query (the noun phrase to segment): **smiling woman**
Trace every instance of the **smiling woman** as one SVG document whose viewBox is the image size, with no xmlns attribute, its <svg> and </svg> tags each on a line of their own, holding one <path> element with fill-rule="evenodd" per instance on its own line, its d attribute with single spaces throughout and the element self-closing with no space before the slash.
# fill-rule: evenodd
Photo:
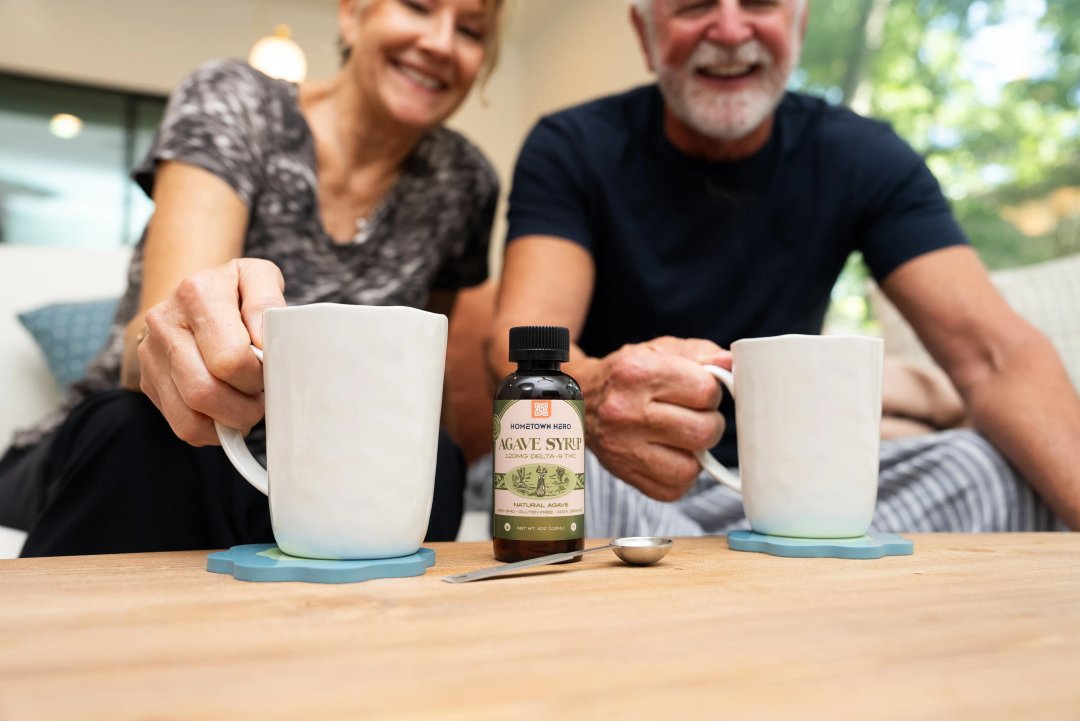
<svg viewBox="0 0 1080 721">
<path fill-rule="evenodd" d="M 252 494 L 218 448 L 192 448 L 217 443 L 213 423 L 253 430 L 248 439 L 257 452 L 262 445 L 262 372 L 247 346 L 262 344 L 261 312 L 268 307 L 323 302 L 421 307 L 448 314 L 458 289 L 483 282 L 487 274 L 487 246 L 498 193 L 497 176 L 477 147 L 442 124 L 463 102 L 479 75 L 493 67 L 501 0 L 341 0 L 338 13 L 339 34 L 352 52 L 333 78 L 299 85 L 272 79 L 238 61 L 212 61 L 192 73 L 172 95 L 158 134 L 134 176 L 157 206 L 134 255 L 129 287 L 120 304 L 111 338 L 59 416 L 19 436 L 9 455 L 0 461 L 0 524 L 31 530 L 23 554 L 42 555 L 217 547 L 271 539 L 266 499 Z M 429 540 L 453 540 L 460 522 L 464 473 L 460 454 L 445 435 L 440 449 Z"/>
<path fill-rule="evenodd" d="M 342 39 L 352 50 L 344 68 L 360 87 L 360 94 L 381 104 L 381 111 L 392 116 L 404 125 L 421 127 L 442 121 L 460 104 L 476 79 L 486 55 L 487 18 L 482 0 L 398 0 L 366 3 L 362 8 L 345 0 L 340 6 Z"/>
<path fill-rule="evenodd" d="M 497 66 L 502 29 L 501 19 L 504 0 L 483 0 L 482 22 L 477 26 L 475 19 L 463 25 L 462 32 L 475 35 L 481 40 L 484 50 L 484 58 L 480 72 L 480 82 L 485 83 Z M 353 47 L 339 36 L 338 43 L 342 65 L 347 63 Z M 430 3 L 423 0 L 409 0 L 406 4 L 411 6 L 418 12 L 423 13 Z M 354 0 L 354 8 L 359 12 L 381 0 Z M 342 0 L 343 5 L 348 4 L 349 0 Z"/>
</svg>

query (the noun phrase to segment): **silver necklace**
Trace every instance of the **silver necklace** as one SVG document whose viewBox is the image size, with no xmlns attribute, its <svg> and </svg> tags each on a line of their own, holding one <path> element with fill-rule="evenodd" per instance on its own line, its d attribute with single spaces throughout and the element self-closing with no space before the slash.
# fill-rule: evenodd
<svg viewBox="0 0 1080 721">
<path fill-rule="evenodd" d="M 376 219 L 381 209 L 381 205 L 374 209 L 370 215 L 358 217 L 355 222 L 355 233 L 351 241 L 352 245 L 361 245 L 367 242 L 373 234 Z"/>
</svg>

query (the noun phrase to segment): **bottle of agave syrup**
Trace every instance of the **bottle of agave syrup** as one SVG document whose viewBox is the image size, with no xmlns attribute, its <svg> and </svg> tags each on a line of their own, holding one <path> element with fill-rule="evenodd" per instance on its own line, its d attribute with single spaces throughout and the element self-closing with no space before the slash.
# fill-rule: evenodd
<svg viewBox="0 0 1080 721">
<path fill-rule="evenodd" d="M 492 527 L 495 559 L 510 562 L 583 549 L 585 532 L 585 478 L 584 399 L 577 381 L 560 370 L 560 364 L 569 360 L 569 329 L 555 326 L 522 326 L 509 329 L 509 359 L 519 367 L 501 382 L 494 396 L 493 508 Z"/>
</svg>

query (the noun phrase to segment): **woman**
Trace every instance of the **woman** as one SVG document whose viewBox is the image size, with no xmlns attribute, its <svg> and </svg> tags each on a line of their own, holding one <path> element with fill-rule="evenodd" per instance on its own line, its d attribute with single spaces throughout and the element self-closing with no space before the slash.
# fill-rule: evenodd
<svg viewBox="0 0 1080 721">
<path fill-rule="evenodd" d="M 136 251 L 113 337 L 73 399 L 81 401 L 54 432 L 56 421 L 18 436 L 15 449 L 0 465 L 0 485 L 21 497 L 22 521 L 30 530 L 23 556 L 219 547 L 272 539 L 266 500 L 232 470 L 217 444 L 212 421 L 253 430 L 248 442 L 261 443 L 262 373 L 247 344 L 262 345 L 261 316 L 266 307 L 319 302 L 417 306 L 448 314 L 458 288 L 480 283 L 486 276 L 487 243 L 498 190 L 496 176 L 477 148 L 441 125 L 462 103 L 478 76 L 489 74 L 495 63 L 501 0 L 341 0 L 338 15 L 345 62 L 333 80 L 299 86 L 271 79 L 237 61 L 210 62 L 188 77 L 173 95 L 154 145 L 134 177 L 156 202 L 156 210 Z M 459 452 L 443 437 L 429 540 L 452 540 L 460 520 L 462 483 Z"/>
</svg>

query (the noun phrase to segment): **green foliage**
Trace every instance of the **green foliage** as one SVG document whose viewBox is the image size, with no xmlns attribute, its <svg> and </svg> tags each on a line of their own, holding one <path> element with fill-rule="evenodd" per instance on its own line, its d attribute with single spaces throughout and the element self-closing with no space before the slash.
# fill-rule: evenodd
<svg viewBox="0 0 1080 721">
<path fill-rule="evenodd" d="M 852 102 L 857 111 L 887 121 L 923 155 L 951 201 L 958 220 L 990 268 L 1016 266 L 1080 251 L 1079 218 L 1062 216 L 1057 224 L 1025 225 L 1026 235 L 1008 218 L 1017 206 L 1045 205 L 1055 189 L 1080 186 L 1080 0 L 813 0 L 801 66 L 793 81 L 796 87 L 820 94 L 833 102 Z M 883 31 L 874 34 L 874 11 L 884 18 Z M 846 283 L 862 279 L 850 263 Z"/>
</svg>

